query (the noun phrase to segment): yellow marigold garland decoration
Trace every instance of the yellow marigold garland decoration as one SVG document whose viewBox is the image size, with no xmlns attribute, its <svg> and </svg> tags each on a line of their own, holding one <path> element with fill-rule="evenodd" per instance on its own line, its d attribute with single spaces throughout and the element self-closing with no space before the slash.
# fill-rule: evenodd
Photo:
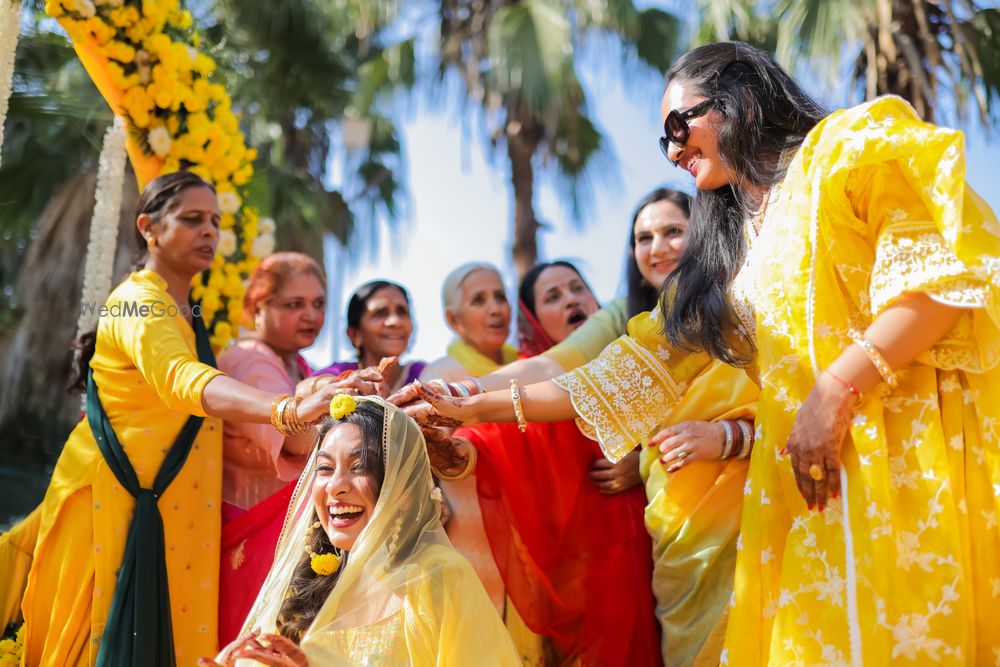
<svg viewBox="0 0 1000 667">
<path fill-rule="evenodd" d="M 274 252 L 273 221 L 260 219 L 257 211 L 243 205 L 245 187 L 252 176 L 256 149 L 247 148 L 229 97 L 223 86 L 213 81 L 214 60 L 198 50 L 199 40 L 193 29 L 193 19 L 180 0 L 46 0 L 46 14 L 57 18 L 72 40 L 73 46 L 92 79 L 113 110 L 129 122 L 128 150 L 140 187 L 161 174 L 188 168 L 215 186 L 222 212 L 220 246 L 210 271 L 194 280 L 193 296 L 202 300 L 202 315 L 211 332 L 213 345 L 218 351 L 237 335 L 241 320 L 245 283 L 262 258 Z"/>
<path fill-rule="evenodd" d="M 357 407 L 357 402 L 355 398 L 347 394 L 338 394 L 331 399 L 329 411 L 332 418 L 336 420 L 342 419 L 346 416 L 354 412 Z"/>
</svg>

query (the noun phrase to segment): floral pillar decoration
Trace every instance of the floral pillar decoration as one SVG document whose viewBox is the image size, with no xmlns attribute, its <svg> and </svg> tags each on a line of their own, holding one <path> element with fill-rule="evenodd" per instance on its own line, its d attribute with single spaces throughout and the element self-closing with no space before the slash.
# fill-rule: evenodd
<svg viewBox="0 0 1000 667">
<path fill-rule="evenodd" d="M 47 0 L 45 13 L 57 19 L 70 37 L 81 62 L 113 110 L 124 118 L 127 129 L 126 147 L 140 187 L 159 175 L 186 168 L 215 185 L 222 213 L 220 247 L 210 270 L 194 280 L 193 297 L 202 301 L 202 315 L 211 332 L 212 345 L 219 350 L 235 337 L 242 319 L 242 304 L 246 281 L 262 258 L 274 251 L 273 224 L 259 219 L 258 211 L 244 205 L 246 186 L 253 174 L 254 148 L 247 148 L 226 89 L 212 77 L 217 63 L 199 50 L 200 41 L 191 16 L 179 0 Z"/>
<path fill-rule="evenodd" d="M 5 121 L 11 92 L 14 63 L 20 28 L 21 4 L 20 0 L 0 0 L 0 159 L 2 159 L 2 147 Z"/>
<path fill-rule="evenodd" d="M 124 181 L 126 152 L 125 147 L 126 137 L 124 120 L 120 116 L 116 116 L 112 125 L 106 132 L 99 161 L 95 198 L 96 202 L 91 223 L 87 249 L 81 303 L 98 306 L 104 302 L 112 288 L 112 274 L 119 227 L 119 219 Z M 81 307 L 77 327 L 77 337 L 97 326 L 98 316 L 96 308 Z"/>
</svg>

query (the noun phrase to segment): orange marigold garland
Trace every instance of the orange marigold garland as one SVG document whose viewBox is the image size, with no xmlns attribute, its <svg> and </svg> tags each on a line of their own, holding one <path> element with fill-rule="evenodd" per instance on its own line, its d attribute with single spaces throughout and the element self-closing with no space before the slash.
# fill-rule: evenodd
<svg viewBox="0 0 1000 667">
<path fill-rule="evenodd" d="M 202 315 L 212 334 L 212 344 L 218 351 L 238 334 L 246 281 L 262 258 L 274 251 L 273 221 L 260 219 L 257 211 L 244 205 L 246 186 L 253 174 L 254 148 L 247 148 L 228 94 L 222 85 L 213 81 L 216 62 L 199 49 L 191 15 L 179 0 L 47 0 L 46 14 L 57 18 L 70 37 L 84 67 L 114 111 L 126 119 L 129 129 L 128 151 L 141 188 L 158 175 L 188 168 L 216 186 L 222 211 L 220 247 L 210 270 L 194 280 L 193 297 L 202 300 Z"/>
</svg>

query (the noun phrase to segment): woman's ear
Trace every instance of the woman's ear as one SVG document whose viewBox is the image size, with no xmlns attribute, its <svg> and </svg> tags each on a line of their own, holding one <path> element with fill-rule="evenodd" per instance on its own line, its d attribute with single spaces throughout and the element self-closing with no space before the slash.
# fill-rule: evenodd
<svg viewBox="0 0 1000 667">
<path fill-rule="evenodd" d="M 460 333 L 459 331 L 460 325 L 457 317 L 454 311 L 450 308 L 445 308 L 445 318 L 448 325 L 451 330 L 456 333 Z"/>
<path fill-rule="evenodd" d="M 150 232 L 150 230 L 154 222 L 152 218 L 149 214 L 144 213 L 137 216 L 135 224 L 137 229 L 144 238 L 148 239 Z"/>
<path fill-rule="evenodd" d="M 362 342 L 361 332 L 358 328 L 349 326 L 346 331 L 348 338 L 356 349 L 360 347 Z"/>
</svg>

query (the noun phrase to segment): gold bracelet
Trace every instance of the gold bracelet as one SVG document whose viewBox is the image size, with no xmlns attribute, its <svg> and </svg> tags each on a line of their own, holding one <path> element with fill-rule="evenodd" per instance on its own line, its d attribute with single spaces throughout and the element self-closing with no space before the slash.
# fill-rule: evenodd
<svg viewBox="0 0 1000 667">
<path fill-rule="evenodd" d="M 280 394 L 273 399 L 271 409 L 271 423 L 275 430 L 281 431 L 279 424 L 279 414 L 282 401 L 289 398 L 288 395 Z"/>
<path fill-rule="evenodd" d="M 894 388 L 898 385 L 898 380 L 895 374 L 875 345 L 868 340 L 864 338 L 862 334 L 853 329 L 848 333 L 852 340 L 865 352 L 876 369 L 882 378 L 889 387 Z"/>
<path fill-rule="evenodd" d="M 478 454 L 475 446 L 470 442 L 468 442 L 469 452 L 465 466 L 463 470 L 457 473 L 445 473 L 437 469 L 432 468 L 432 472 L 441 480 L 446 481 L 458 481 L 466 478 L 473 472 L 476 466 Z"/>
<path fill-rule="evenodd" d="M 512 379 L 510 382 L 510 386 L 511 398 L 519 431 L 523 433 L 526 431 L 526 422 L 523 411 L 517 379 Z"/>
</svg>

